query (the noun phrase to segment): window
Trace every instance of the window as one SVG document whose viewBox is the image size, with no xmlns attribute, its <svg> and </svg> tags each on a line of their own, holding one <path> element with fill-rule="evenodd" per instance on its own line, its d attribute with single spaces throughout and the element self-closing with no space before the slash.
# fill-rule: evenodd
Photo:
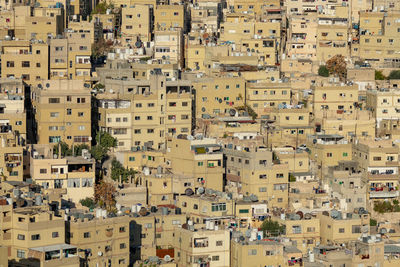
<svg viewBox="0 0 400 267">
<path fill-rule="evenodd" d="M 21 63 L 22 67 L 28 67 L 29 69 L 30 65 L 30 62 L 28 61 L 22 61 L 22 65 Z"/>
<path fill-rule="evenodd" d="M 31 240 L 40 240 L 40 234 L 34 234 L 36 235 L 31 235 Z"/>
<path fill-rule="evenodd" d="M 343 228 L 339 228 L 339 233 L 344 233 L 345 231 L 345 229 Z"/>
<path fill-rule="evenodd" d="M 203 166 L 203 162 L 198 162 L 198 166 Z"/>
<path fill-rule="evenodd" d="M 315 232 L 315 227 L 307 227 L 307 232 Z"/>
<path fill-rule="evenodd" d="M 126 244 L 125 243 L 121 243 L 120 245 L 120 249 L 125 249 L 126 248 Z"/>
<path fill-rule="evenodd" d="M 79 188 L 80 186 L 80 178 L 69 178 L 67 181 L 67 186 L 70 188 Z"/>
<path fill-rule="evenodd" d="M 136 134 L 141 134 L 141 130 L 139 129 L 135 129 L 134 132 Z"/>
<path fill-rule="evenodd" d="M 78 117 L 83 117 L 84 116 L 84 112 L 78 112 Z"/>
<path fill-rule="evenodd" d="M 59 117 L 59 112 L 51 112 L 50 115 L 50 117 Z"/>
<path fill-rule="evenodd" d="M 148 103 L 147 106 L 150 107 L 154 107 L 155 104 L 153 103 Z"/>
<path fill-rule="evenodd" d="M 347 157 L 348 155 L 348 153 L 347 152 L 343 152 L 343 157 Z"/>
<path fill-rule="evenodd" d="M 352 233 L 361 233 L 361 226 L 357 225 L 353 225 L 352 228 Z"/>
<path fill-rule="evenodd" d="M 220 241 L 216 241 L 216 246 L 223 246 L 223 242 L 221 239 Z"/>
<path fill-rule="evenodd" d="M 250 256 L 257 255 L 257 250 L 255 249 L 249 249 L 248 252 L 249 257 Z"/>
<path fill-rule="evenodd" d="M 21 250 L 18 249 L 17 252 L 17 257 L 20 258 L 25 258 L 25 251 Z"/>
<path fill-rule="evenodd" d="M 40 169 L 40 173 L 42 174 L 46 174 L 47 173 L 47 169 Z"/>
<path fill-rule="evenodd" d="M 147 129 L 147 133 L 154 133 L 154 129 Z"/>
<path fill-rule="evenodd" d="M 135 157 L 129 157 L 129 161 L 132 161 L 130 162 L 135 161 Z"/>
<path fill-rule="evenodd" d="M 57 232 L 52 232 L 52 238 L 56 238 L 59 237 L 59 233 Z"/>
<path fill-rule="evenodd" d="M 134 120 L 135 119 L 136 120 L 140 120 L 140 116 L 135 116 Z"/>
<path fill-rule="evenodd" d="M 71 115 L 72 114 L 72 110 L 71 109 L 67 109 L 67 115 Z"/>
<path fill-rule="evenodd" d="M 77 103 L 85 103 L 85 98 L 77 98 Z"/>
<path fill-rule="evenodd" d="M 284 174 L 282 173 L 278 173 L 277 175 L 276 173 L 276 178 L 284 178 Z"/>
<path fill-rule="evenodd" d="M 142 106 L 142 104 L 140 103 L 136 103 L 135 107 L 136 105 L 136 108 L 141 108 Z"/>
<path fill-rule="evenodd" d="M 5 66 L 10 67 L 14 67 L 14 61 L 7 61 L 7 65 Z"/>
<path fill-rule="evenodd" d="M 182 106 L 188 106 L 188 102 L 182 102 Z"/>
<path fill-rule="evenodd" d="M 259 192 L 266 192 L 267 190 L 267 188 L 265 187 L 260 187 L 259 190 Z"/>
<path fill-rule="evenodd" d="M 17 239 L 20 240 L 25 240 L 25 235 L 19 234 L 18 233 Z"/>
<path fill-rule="evenodd" d="M 147 120 L 153 120 L 153 116 L 147 116 Z"/>
<path fill-rule="evenodd" d="M 219 261 L 219 256 L 218 255 L 216 256 L 212 256 L 212 261 Z"/>
<path fill-rule="evenodd" d="M 90 232 L 85 232 L 84 234 L 84 238 L 90 238 L 91 234 L 90 236 Z"/>
<path fill-rule="evenodd" d="M 212 207 L 211 208 L 213 209 L 210 209 L 214 212 L 215 211 L 226 211 L 226 203 L 212 203 Z"/>
<path fill-rule="evenodd" d="M 333 154 L 329 152 L 328 154 L 327 152 L 327 157 L 332 157 L 333 155 Z"/>
</svg>

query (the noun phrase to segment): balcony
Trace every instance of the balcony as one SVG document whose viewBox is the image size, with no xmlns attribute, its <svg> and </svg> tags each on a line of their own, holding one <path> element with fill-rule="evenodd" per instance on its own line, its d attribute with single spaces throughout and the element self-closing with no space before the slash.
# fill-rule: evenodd
<svg viewBox="0 0 400 267">
<path fill-rule="evenodd" d="M 393 188 L 385 187 L 372 187 L 370 193 L 370 198 L 394 198 L 399 196 L 399 191 L 397 191 Z"/>
</svg>

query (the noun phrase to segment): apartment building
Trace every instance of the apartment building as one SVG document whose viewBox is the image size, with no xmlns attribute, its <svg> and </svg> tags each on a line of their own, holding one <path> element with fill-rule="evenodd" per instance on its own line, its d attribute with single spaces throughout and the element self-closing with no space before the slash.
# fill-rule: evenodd
<svg viewBox="0 0 400 267">
<path fill-rule="evenodd" d="M 317 164 L 321 170 L 321 173 L 323 167 L 333 166 L 337 165 L 339 161 L 346 160 L 350 160 L 352 157 L 352 146 L 343 136 L 336 134 L 329 135 L 327 134 L 318 134 L 316 135 L 309 135 L 306 142 L 307 146 L 311 151 L 310 155 L 312 160 L 316 161 Z"/>
<path fill-rule="evenodd" d="M 221 23 L 220 28 L 221 34 L 220 39 L 223 43 L 228 41 L 236 44 L 240 44 L 242 39 L 252 39 L 256 35 L 262 38 L 266 38 L 275 39 L 278 43 L 281 36 L 281 26 L 280 22 L 268 22 L 258 21 L 254 19 L 254 17 L 248 14 L 231 13 L 226 15 L 225 21 Z M 276 46 L 279 47 L 280 44 Z"/>
<path fill-rule="evenodd" d="M 358 86 L 356 85 L 323 84 L 325 85 L 318 85 L 312 87 L 313 93 L 312 99 L 313 109 L 313 115 L 317 118 L 327 117 L 329 115 L 348 113 L 352 113 L 355 112 L 356 108 L 354 104 L 358 102 Z"/>
<path fill-rule="evenodd" d="M 222 229 L 229 224 L 230 221 L 234 218 L 235 210 L 235 201 L 228 197 L 227 194 L 221 193 L 223 192 L 206 189 L 203 194 L 186 195 L 182 195 L 177 198 L 176 205 L 181 209 L 182 213 L 186 215 L 191 221 L 195 223 L 203 226 L 210 222 L 214 223 L 214 225 L 219 225 Z"/>
<path fill-rule="evenodd" d="M 313 128 L 310 124 L 309 111 L 301 106 L 283 106 L 280 104 L 276 107 L 270 109 L 269 115 L 265 115 L 260 118 L 265 121 L 265 125 L 263 125 L 264 134 L 267 134 L 267 145 L 270 147 L 288 146 L 297 147 L 300 145 L 305 143 L 308 135 L 313 133 Z"/>
<path fill-rule="evenodd" d="M 372 111 L 373 116 L 375 117 L 376 123 L 376 127 L 381 128 L 383 120 L 387 121 L 391 121 L 391 120 L 395 121 L 400 119 L 400 93 L 394 88 L 380 88 L 377 90 L 367 90 L 366 108 Z"/>
<path fill-rule="evenodd" d="M 363 173 L 358 170 L 358 161 L 341 161 L 337 166 L 333 166 L 329 168 L 328 173 L 326 177 L 326 184 L 330 184 L 329 188 L 330 194 L 334 201 L 337 200 L 339 205 L 340 210 L 344 212 L 352 212 L 361 208 L 367 207 L 366 194 L 367 189 L 368 185 L 365 181 Z"/>
<path fill-rule="evenodd" d="M 45 41 L 50 37 L 55 37 L 63 32 L 64 26 L 64 11 L 61 7 L 59 8 L 53 7 L 55 8 L 45 7 L 33 8 L 33 15 L 25 18 L 26 22 L 26 35 L 25 40 L 29 40 L 33 39 Z"/>
<path fill-rule="evenodd" d="M 47 44 L 41 41 L 32 41 L 34 42 L 26 41 L 13 40 L 11 41 L 3 41 L 1 48 L 2 59 L 1 62 L 1 77 L 4 78 L 10 77 L 21 78 L 26 83 L 30 85 L 36 85 L 44 80 L 47 80 L 49 75 L 49 66 L 48 61 L 49 53 Z"/>
<path fill-rule="evenodd" d="M 253 240 L 244 236 L 234 238 L 231 242 L 231 266 L 234 267 L 247 266 L 252 267 L 261 266 L 266 264 L 274 266 L 285 266 L 283 254 L 284 246 L 280 243 L 275 241 L 263 240 Z M 241 237 L 244 241 L 240 240 Z"/>
<path fill-rule="evenodd" d="M 219 191 L 223 191 L 223 156 L 220 145 L 213 139 L 198 137 L 200 138 L 194 138 L 182 136 L 178 136 L 177 138 L 169 138 L 168 140 L 166 157 L 169 162 L 170 160 L 170 168 L 174 174 L 181 174 L 185 176 L 194 177 L 195 181 L 194 187 L 196 188 L 203 187 Z"/>
<path fill-rule="evenodd" d="M 391 199 L 396 198 L 400 195 L 397 189 L 399 185 L 398 179 L 396 178 L 399 172 L 399 160 L 398 156 L 399 152 L 399 147 L 390 140 L 382 140 L 360 139 L 353 145 L 353 159 L 359 163 L 358 169 L 364 174 L 364 180 L 367 184 L 367 196 L 371 202 L 377 199 Z"/>
<path fill-rule="evenodd" d="M 315 128 L 317 133 L 332 134 L 338 134 L 343 136 L 349 140 L 355 137 L 371 137 L 375 135 L 375 125 L 376 127 L 375 119 L 371 111 L 365 110 L 360 110 L 356 109 L 354 113 L 331 114 L 323 118 L 319 118 L 315 119 Z"/>
<path fill-rule="evenodd" d="M 196 78 L 192 81 L 193 89 L 196 90 L 195 109 L 196 118 L 202 118 L 212 116 L 216 116 L 228 114 L 230 110 L 236 107 L 243 106 L 245 102 L 246 88 L 245 80 L 240 77 L 205 77 L 201 78 Z"/>
<path fill-rule="evenodd" d="M 276 107 L 282 107 L 290 104 L 291 96 L 291 90 L 290 83 L 246 83 L 246 103 L 260 116 L 267 114 L 270 109 Z"/>
<path fill-rule="evenodd" d="M 106 12 L 106 14 L 93 14 L 92 17 L 93 20 L 98 21 L 102 24 L 103 30 L 103 38 L 106 40 L 111 40 L 115 38 L 116 38 L 116 32 L 121 29 L 119 23 L 121 19 L 120 20 L 119 14 L 114 14 L 110 12 Z"/>
<path fill-rule="evenodd" d="M 30 175 L 33 181 L 42 186 L 46 192 L 62 195 L 64 199 L 78 203 L 79 200 L 93 197 L 94 192 L 95 174 L 95 161 L 85 156 L 68 156 L 64 157 L 54 154 L 53 148 L 48 145 L 33 145 L 30 149 L 30 156 L 29 160 L 30 168 Z"/>
<path fill-rule="evenodd" d="M 400 41 L 398 34 L 398 28 L 400 27 L 399 12 L 394 11 L 392 12 L 360 12 L 359 51 L 359 57 L 364 60 L 368 61 L 373 67 L 384 68 L 398 68 L 399 66 L 400 56 L 397 48 Z M 357 45 L 354 49 L 358 49 Z"/>
<path fill-rule="evenodd" d="M 131 6 L 122 7 L 121 22 L 121 32 L 120 30 L 121 40 L 126 43 L 134 45 L 138 41 L 136 40 L 141 40 L 143 42 L 148 42 L 152 40 L 151 31 L 152 33 L 152 23 L 151 14 L 152 10 L 149 5 L 136 4 Z"/>
<path fill-rule="evenodd" d="M 202 44 L 190 44 L 190 36 L 188 41 L 186 38 L 185 53 L 185 67 L 190 69 L 193 71 L 206 72 L 211 69 L 215 62 L 219 59 L 227 57 L 229 52 L 229 46 L 225 45 L 226 46 L 206 46 Z"/>
<path fill-rule="evenodd" d="M 89 88 L 80 80 L 47 80 L 37 85 L 33 90 L 33 103 L 35 115 L 38 144 L 56 144 L 62 141 L 70 145 L 85 144 L 90 145 L 91 135 L 91 98 Z"/>
<path fill-rule="evenodd" d="M 310 250 L 312 250 L 316 245 L 320 243 L 320 220 L 310 214 L 306 214 L 302 216 L 297 214 L 284 214 L 280 217 L 272 217 L 272 220 L 277 222 L 282 225 L 284 225 L 286 230 L 285 237 L 290 238 L 295 247 L 297 247 L 303 254 Z"/>
<path fill-rule="evenodd" d="M 117 150 L 129 150 L 133 147 L 153 147 L 157 149 L 165 148 L 166 137 L 181 134 L 190 134 L 192 127 L 192 93 L 189 81 L 167 81 L 165 77 L 160 75 L 155 75 L 149 80 L 132 80 L 134 79 L 115 80 L 107 79 L 105 84 L 106 92 L 96 95 L 97 118 L 99 125 L 99 130 L 108 132 L 118 140 L 118 145 Z"/>
<path fill-rule="evenodd" d="M 347 22 L 331 24 L 322 23 L 320 20 L 317 29 L 317 60 L 320 62 L 325 62 L 327 61 L 336 55 L 343 55 L 344 57 L 348 57 L 350 52 L 348 45 L 348 29 Z"/>
<path fill-rule="evenodd" d="M 103 38 L 103 26 L 101 22 L 96 20 L 88 21 L 79 16 L 80 17 L 71 17 L 73 18 L 68 21 L 68 28 L 65 30 L 68 32 L 78 32 L 82 34 L 89 35 L 91 45 Z"/>
<path fill-rule="evenodd" d="M 22 263 L 28 259 L 29 259 L 32 254 L 30 250 L 35 250 L 43 247 L 42 251 L 47 251 L 52 248 L 56 251 L 56 247 L 65 244 L 65 234 L 64 217 L 62 212 L 58 213 L 50 211 L 48 206 L 39 204 L 41 203 L 36 201 L 36 205 L 29 207 L 24 207 L 18 206 L 14 208 L 13 206 L 8 204 L 0 206 L 2 220 L 0 220 L 2 245 L 8 247 L 8 259 L 18 262 L 22 261 Z M 22 199 L 22 203 L 27 200 Z"/>
<path fill-rule="evenodd" d="M 155 31 L 154 36 L 154 59 L 161 60 L 165 60 L 170 63 L 177 64 L 182 69 L 184 65 L 184 44 L 183 33 L 181 28 L 172 28 L 168 30 L 161 30 Z"/>
<path fill-rule="evenodd" d="M 293 15 L 289 17 L 288 30 L 288 35 L 286 44 L 287 54 L 288 58 L 295 59 L 303 59 L 316 60 L 317 53 L 317 49 L 316 45 L 317 41 L 317 31 L 318 21 L 316 13 L 308 13 L 304 15 Z"/>
<path fill-rule="evenodd" d="M 244 141 L 236 144 L 226 144 L 224 147 L 224 154 L 226 158 L 226 178 L 228 183 L 236 183 L 240 193 L 247 196 L 254 195 L 261 201 L 267 200 L 270 208 L 277 207 L 286 208 L 288 203 L 288 165 L 284 164 L 278 164 L 273 161 L 273 153 L 264 146 L 255 144 L 250 141 L 245 143 Z"/>
<path fill-rule="evenodd" d="M 191 30 L 194 31 L 204 30 L 206 32 L 210 33 L 217 32 L 222 18 L 222 4 L 215 2 L 199 2 L 190 6 L 191 26 Z"/>
<path fill-rule="evenodd" d="M 154 27 L 156 31 L 160 31 L 167 30 L 171 28 L 181 28 L 183 32 L 187 33 L 187 22 L 186 5 L 179 5 L 175 4 L 173 5 L 157 5 L 154 10 Z"/>
<path fill-rule="evenodd" d="M 369 233 L 369 222 L 370 218 L 369 214 L 344 213 L 334 210 L 330 212 L 326 212 L 317 214 L 317 218 L 321 221 L 320 222 L 321 244 L 326 245 L 338 245 L 343 243 L 347 243 L 353 240 L 357 240 L 361 235 L 363 233 Z"/>
<path fill-rule="evenodd" d="M 91 267 L 96 266 L 112 265 L 113 266 L 129 266 L 130 262 L 130 224 L 131 218 L 128 216 L 122 216 L 110 218 L 97 217 L 93 219 L 93 215 L 89 214 L 89 216 L 80 216 L 84 219 L 77 217 L 81 214 L 76 214 L 76 217 L 72 214 L 71 218 L 67 223 L 68 230 L 67 233 L 67 241 L 72 245 L 79 247 L 81 256 L 84 260 L 86 265 Z"/>
<path fill-rule="evenodd" d="M 76 79 L 88 81 L 90 80 L 91 68 L 90 55 L 91 57 L 91 48 L 90 35 L 79 32 L 67 32 L 64 38 L 55 38 L 49 40 L 50 50 L 50 79 Z"/>
<path fill-rule="evenodd" d="M 131 239 L 131 257 L 134 261 L 142 259 L 146 260 L 157 255 L 161 258 L 168 254 L 172 258 L 174 257 L 173 240 L 174 242 L 175 229 L 186 223 L 186 215 L 180 212 L 179 208 L 171 209 L 163 205 L 159 205 L 158 208 L 153 207 L 153 212 L 141 215 L 140 214 L 136 217 L 131 219 L 130 223 L 131 227 L 130 233 Z"/>
<path fill-rule="evenodd" d="M 24 106 L 25 90 L 25 86 L 21 79 L 0 79 L 0 95 L 0 142 L 1 140 L 0 148 L 0 174 L 6 177 L 7 180 L 22 181 L 23 175 L 23 167 L 22 160 L 23 148 L 26 144 L 27 140 L 27 124 L 26 111 Z"/>
<path fill-rule="evenodd" d="M 226 267 L 230 266 L 230 258 L 229 253 L 230 249 L 229 244 L 230 239 L 228 230 L 220 229 L 222 230 L 210 229 L 197 229 L 199 230 L 180 228 L 176 228 L 173 242 L 174 252 L 174 258 L 178 267 L 189 266 L 197 266 L 200 264 L 207 264 L 210 266 L 222 266 Z"/>
</svg>

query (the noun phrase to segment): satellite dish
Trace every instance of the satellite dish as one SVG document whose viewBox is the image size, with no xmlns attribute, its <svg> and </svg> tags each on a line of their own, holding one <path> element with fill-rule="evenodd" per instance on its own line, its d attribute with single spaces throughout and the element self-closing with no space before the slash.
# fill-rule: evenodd
<svg viewBox="0 0 400 267">
<path fill-rule="evenodd" d="M 193 190 L 191 188 L 187 188 L 185 191 L 185 194 L 188 196 L 190 196 L 194 194 Z"/>
<path fill-rule="evenodd" d="M 86 83 L 84 83 L 84 87 L 89 88 L 90 88 L 90 84 Z"/>
<path fill-rule="evenodd" d="M 201 111 L 202 109 L 202 112 L 204 112 L 206 111 L 205 107 L 202 107 Z"/>
<path fill-rule="evenodd" d="M 162 56 L 162 59 L 165 60 L 167 58 L 164 56 Z"/>
<path fill-rule="evenodd" d="M 141 41 L 137 41 L 135 44 L 136 47 L 139 48 L 142 46 L 142 42 Z"/>
<path fill-rule="evenodd" d="M 38 84 L 38 88 L 41 89 L 43 88 L 42 84 Z"/>
<path fill-rule="evenodd" d="M 205 191 L 203 187 L 199 187 L 201 188 L 198 188 L 197 192 L 200 194 L 203 194 Z"/>
<path fill-rule="evenodd" d="M 316 144 L 317 143 L 317 139 L 313 139 L 313 144 Z"/>
<path fill-rule="evenodd" d="M 220 103 L 222 103 L 222 99 L 220 97 L 218 101 Z"/>
<path fill-rule="evenodd" d="M 300 216 L 300 220 L 301 219 L 304 217 L 303 212 L 299 211 L 295 213 Z"/>
<path fill-rule="evenodd" d="M 168 255 L 165 255 L 163 259 L 164 259 L 165 262 L 170 262 L 172 260 L 170 255 L 166 254 Z"/>
<path fill-rule="evenodd" d="M 50 86 L 50 84 L 48 83 L 46 83 L 46 87 L 49 88 Z"/>
<path fill-rule="evenodd" d="M 229 112 L 230 116 L 235 116 L 236 114 L 236 110 L 234 109 L 230 109 Z"/>
</svg>

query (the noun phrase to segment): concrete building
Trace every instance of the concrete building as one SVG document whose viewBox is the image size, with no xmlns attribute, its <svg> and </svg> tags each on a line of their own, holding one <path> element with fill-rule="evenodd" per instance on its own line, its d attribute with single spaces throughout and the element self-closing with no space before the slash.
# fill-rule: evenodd
<svg viewBox="0 0 400 267">
<path fill-rule="evenodd" d="M 11 41 L 3 41 L 1 48 L 1 71 L 2 69 L 1 76 L 3 78 L 11 77 L 20 78 L 26 83 L 30 85 L 36 85 L 44 80 L 47 80 L 49 75 L 49 67 L 48 60 L 49 56 L 48 45 L 42 41 L 33 41 L 35 42 L 25 41 L 13 40 Z"/>
<path fill-rule="evenodd" d="M 107 79 L 105 85 L 106 89 L 105 92 L 97 95 L 97 113 L 96 118 L 99 124 L 99 130 L 106 131 L 118 139 L 118 143 L 117 150 L 131 150 L 132 147 L 147 147 L 156 149 L 165 148 L 166 140 L 167 136 L 174 136 L 180 134 L 190 134 L 192 130 L 192 93 L 189 81 L 167 81 L 164 76 L 156 75 L 150 80 L 115 80 Z"/>
<path fill-rule="evenodd" d="M 128 216 L 122 216 L 111 218 L 93 218 L 93 215 L 86 217 L 82 219 L 72 215 L 70 220 L 67 223 L 68 229 L 67 236 L 67 240 L 69 243 L 78 247 L 82 250 L 81 256 L 87 266 L 111 265 L 122 266 L 129 266 L 130 262 L 130 230 L 131 232 L 130 222 L 131 218 Z"/>
<path fill-rule="evenodd" d="M 91 135 L 91 98 L 89 88 L 80 80 L 47 80 L 39 84 L 33 89 L 32 98 L 36 123 L 37 139 L 38 144 L 56 144 L 62 141 L 68 144 L 69 146 L 81 144 L 85 144 L 90 145 Z"/>
<path fill-rule="evenodd" d="M 33 145 L 30 150 L 30 175 L 33 181 L 42 186 L 46 192 L 62 195 L 65 200 L 76 202 L 87 197 L 91 198 L 94 194 L 95 172 L 95 163 L 92 159 L 81 156 L 76 157 L 72 156 L 63 157 L 60 155 L 53 154 L 53 149 L 47 145 Z"/>
<path fill-rule="evenodd" d="M 195 178 L 195 183 L 193 186 L 196 188 L 203 187 L 219 191 L 223 191 L 223 155 L 221 150 L 221 146 L 217 143 L 215 139 L 203 138 L 193 138 L 182 136 L 183 137 L 173 138 L 168 140 L 166 157 L 171 163 L 170 168 L 174 174 L 180 174 Z"/>
<path fill-rule="evenodd" d="M 226 174 L 227 184 L 231 183 L 236 184 L 239 192 L 246 196 L 254 195 L 260 200 L 264 200 L 268 201 L 269 207 L 286 208 L 288 203 L 288 165 L 284 164 L 278 164 L 273 161 L 273 152 L 264 146 L 258 146 L 251 142 L 243 142 L 235 144 L 226 144 L 224 148 L 224 154 L 226 158 L 225 164 L 226 168 Z"/>
<path fill-rule="evenodd" d="M 181 228 L 176 228 L 173 243 L 175 254 L 174 259 L 178 266 L 197 266 L 200 264 L 207 264 L 210 266 L 223 266 L 227 267 L 230 266 L 230 258 L 229 253 L 230 249 L 229 244 L 229 231 L 222 229 L 203 229 L 193 230 Z"/>
</svg>

